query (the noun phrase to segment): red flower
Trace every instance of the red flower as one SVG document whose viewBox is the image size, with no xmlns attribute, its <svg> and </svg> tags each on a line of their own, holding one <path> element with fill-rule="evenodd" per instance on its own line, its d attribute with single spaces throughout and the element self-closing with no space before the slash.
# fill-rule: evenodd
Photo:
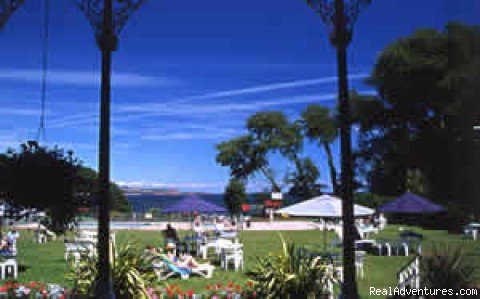
<svg viewBox="0 0 480 299">
<path fill-rule="evenodd" d="M 242 290 L 241 286 L 240 285 L 236 285 L 236 291 L 239 292 Z"/>
<path fill-rule="evenodd" d="M 1 286 L 0 288 L 0 292 L 7 292 L 8 288 L 4 285 L 5 286 Z"/>
<path fill-rule="evenodd" d="M 37 282 L 33 281 L 29 283 L 28 286 L 28 287 L 33 288 L 37 288 L 39 284 Z"/>
<path fill-rule="evenodd" d="M 217 289 L 221 289 L 222 288 L 222 284 L 220 283 L 217 284 Z"/>
<path fill-rule="evenodd" d="M 169 297 L 173 297 L 174 296 L 174 292 L 170 289 L 167 289 L 167 293 Z"/>
<path fill-rule="evenodd" d="M 229 281 L 227 285 L 227 286 L 231 288 L 232 286 L 233 288 L 234 283 L 231 281 Z"/>
<path fill-rule="evenodd" d="M 255 290 L 252 294 L 253 298 L 256 298 L 257 297 L 257 293 Z"/>
<path fill-rule="evenodd" d="M 252 281 L 248 281 L 247 284 L 247 285 L 249 288 L 253 288 L 254 284 Z"/>
<path fill-rule="evenodd" d="M 193 297 L 194 293 L 194 290 L 191 289 L 187 291 L 188 298 L 189 297 Z"/>
</svg>

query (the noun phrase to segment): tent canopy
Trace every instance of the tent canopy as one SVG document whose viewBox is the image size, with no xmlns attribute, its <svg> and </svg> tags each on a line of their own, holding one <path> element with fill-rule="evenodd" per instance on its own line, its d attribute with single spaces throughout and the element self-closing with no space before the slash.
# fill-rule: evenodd
<svg viewBox="0 0 480 299">
<path fill-rule="evenodd" d="M 224 213 L 228 211 L 223 207 L 210 202 L 206 201 L 197 195 L 190 195 L 185 197 L 178 202 L 170 206 L 163 210 L 164 213 L 192 213 L 196 212 L 201 213 Z"/>
<path fill-rule="evenodd" d="M 386 213 L 394 213 L 415 214 L 432 213 L 436 213 L 445 211 L 444 207 L 439 205 L 435 204 L 427 199 L 415 194 L 407 192 L 396 199 L 390 202 L 389 202 L 378 208 L 379 212 Z"/>
<path fill-rule="evenodd" d="M 277 210 L 276 213 L 281 214 L 286 214 L 292 216 L 317 217 L 330 218 L 338 218 L 342 217 L 342 200 L 337 197 L 329 195 L 321 195 L 313 198 L 287 207 Z M 374 210 L 367 207 L 355 204 L 354 207 L 354 215 L 357 217 L 366 216 L 374 214 L 376 212 Z"/>
</svg>

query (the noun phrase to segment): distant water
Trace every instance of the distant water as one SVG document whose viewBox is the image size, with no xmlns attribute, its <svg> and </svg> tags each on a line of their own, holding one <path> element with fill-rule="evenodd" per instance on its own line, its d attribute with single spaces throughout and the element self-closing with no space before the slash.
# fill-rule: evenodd
<svg viewBox="0 0 480 299">
<path fill-rule="evenodd" d="M 186 196 L 184 195 L 128 195 L 127 198 L 131 205 L 134 212 L 139 212 L 143 213 L 147 211 L 152 208 L 156 208 L 162 210 L 171 205 L 174 204 Z M 223 194 L 209 194 L 200 196 L 205 200 L 214 203 L 221 206 L 225 206 L 223 198 Z"/>
</svg>

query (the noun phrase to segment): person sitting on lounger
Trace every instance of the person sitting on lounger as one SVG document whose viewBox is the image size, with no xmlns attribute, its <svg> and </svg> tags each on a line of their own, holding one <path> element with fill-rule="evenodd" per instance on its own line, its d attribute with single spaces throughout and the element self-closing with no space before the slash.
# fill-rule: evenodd
<svg viewBox="0 0 480 299">
<path fill-rule="evenodd" d="M 169 260 L 176 265 L 181 268 L 197 268 L 199 267 L 199 263 L 190 255 L 183 255 L 179 257 L 177 257 L 174 253 L 176 247 L 174 243 L 168 243 L 166 246 L 166 255 Z"/>
</svg>

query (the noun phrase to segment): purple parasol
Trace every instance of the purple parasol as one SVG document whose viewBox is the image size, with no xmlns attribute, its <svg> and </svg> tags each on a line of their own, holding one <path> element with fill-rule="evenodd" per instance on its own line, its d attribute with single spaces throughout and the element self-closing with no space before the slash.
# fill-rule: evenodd
<svg viewBox="0 0 480 299">
<path fill-rule="evenodd" d="M 427 199 L 415 194 L 407 192 L 396 199 L 378 208 L 378 211 L 384 213 L 393 213 L 412 214 L 435 213 L 444 212 L 445 208 L 439 205 L 435 204 Z"/>
<path fill-rule="evenodd" d="M 191 195 L 185 197 L 178 202 L 170 206 L 163 210 L 164 213 L 192 213 L 196 212 L 201 213 L 225 213 L 228 211 L 223 207 L 207 201 L 196 195 Z"/>
</svg>

